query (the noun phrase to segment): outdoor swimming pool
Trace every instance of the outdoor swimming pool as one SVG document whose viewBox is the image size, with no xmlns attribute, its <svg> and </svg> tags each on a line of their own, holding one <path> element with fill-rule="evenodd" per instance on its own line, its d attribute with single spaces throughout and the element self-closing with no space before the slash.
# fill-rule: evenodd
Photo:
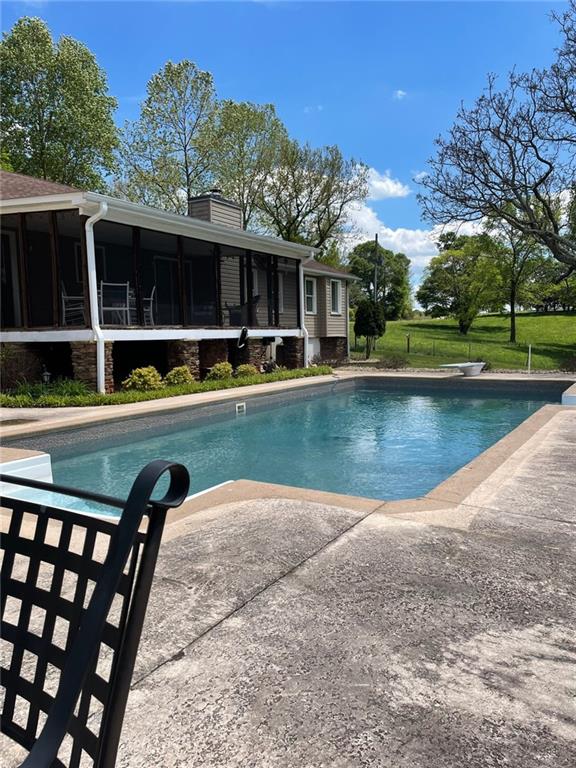
<svg viewBox="0 0 576 768">
<path fill-rule="evenodd" d="M 246 415 L 214 414 L 200 418 L 178 411 L 151 422 L 144 418 L 116 424 L 116 431 L 109 424 L 27 442 L 51 454 L 55 482 L 125 497 L 137 472 L 151 459 L 162 458 L 185 463 L 191 475 L 191 494 L 226 481 L 242 478 L 382 499 L 398 499 L 422 496 L 514 428 L 546 402 L 560 402 L 555 392 L 545 390 L 500 392 L 441 387 L 429 389 L 421 386 L 408 389 L 359 386 L 326 394 L 322 392 L 266 407 L 248 400 Z M 58 501 L 68 507 L 84 511 L 86 503 L 63 498 Z"/>
</svg>

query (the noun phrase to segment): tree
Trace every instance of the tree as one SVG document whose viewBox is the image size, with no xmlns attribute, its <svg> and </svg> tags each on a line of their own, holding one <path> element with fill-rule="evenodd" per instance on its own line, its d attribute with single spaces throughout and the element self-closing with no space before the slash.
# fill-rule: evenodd
<svg viewBox="0 0 576 768">
<path fill-rule="evenodd" d="M 501 278 L 494 259 L 494 244 L 486 234 L 459 238 L 459 248 L 442 251 L 438 256 L 433 257 L 425 271 L 424 279 L 416 295 L 418 301 L 427 313 L 435 317 L 450 315 L 457 319 L 460 333 L 467 334 L 474 320 L 480 311 L 499 308 L 501 304 Z"/>
<path fill-rule="evenodd" d="M 381 306 L 366 298 L 359 303 L 356 309 L 354 328 L 354 332 L 356 336 L 364 336 L 366 339 L 366 359 L 369 359 L 371 353 L 376 341 L 385 331 L 385 320 L 381 308 Z"/>
<path fill-rule="evenodd" d="M 105 178 L 115 167 L 114 152 L 119 139 L 112 115 L 118 102 L 109 95 L 105 74 L 88 48 L 71 37 L 63 36 L 55 43 L 45 22 L 37 18 L 22 17 L 4 37 L 0 45 L 0 85 L 3 103 L 0 125 L 3 152 L 2 159 L 3 167 L 11 166 L 14 171 L 74 186 L 98 190 L 106 189 Z"/>
<path fill-rule="evenodd" d="M 410 260 L 403 253 L 395 253 L 380 246 L 376 247 L 374 241 L 367 241 L 356 246 L 349 255 L 349 266 L 351 273 L 355 275 L 361 279 L 361 287 L 365 296 L 382 305 L 385 319 L 392 320 L 408 317 L 411 313 L 410 271 Z M 374 290 L 376 277 L 377 282 L 376 295 Z"/>
<path fill-rule="evenodd" d="M 201 71 L 192 61 L 185 60 L 176 63 L 169 61 L 150 80 L 138 120 L 125 125 L 120 153 L 122 173 L 117 181 L 117 189 L 128 198 L 136 202 L 178 213 L 186 213 L 188 198 L 205 191 L 211 182 L 211 145 L 209 139 L 212 135 L 216 106 L 212 76 L 209 72 Z"/>
<path fill-rule="evenodd" d="M 333 239 L 325 243 L 320 253 L 316 255 L 316 260 L 327 265 L 344 271 L 348 271 L 348 267 L 345 260 L 344 255 L 337 240 Z"/>
<path fill-rule="evenodd" d="M 531 238 L 522 234 L 505 221 L 500 221 L 490 229 L 498 246 L 493 250 L 496 267 L 500 273 L 505 299 L 510 308 L 510 332 L 509 339 L 511 343 L 516 343 L 516 309 L 523 286 L 541 269 L 543 258 L 541 246 Z"/>
<path fill-rule="evenodd" d="M 258 201 L 261 197 L 266 180 L 279 161 L 281 145 L 287 138 L 286 129 L 276 114 L 274 106 L 270 104 L 260 106 L 246 102 L 237 103 L 226 99 L 218 105 L 214 122 L 202 135 L 201 144 L 207 156 L 211 156 L 211 169 L 215 185 L 223 191 L 225 195 L 241 205 L 244 225 L 247 230 L 257 214 Z"/>
<path fill-rule="evenodd" d="M 569 222 L 574 190 L 576 123 L 574 106 L 576 102 L 576 36 L 575 32 L 576 6 L 572 1 L 569 11 L 560 18 L 565 40 L 555 64 L 548 70 L 521 76 L 511 74 L 504 89 L 497 90 L 495 77 L 489 77 L 487 89 L 471 108 L 460 107 L 456 120 L 447 136 L 437 139 L 437 153 L 430 161 L 430 172 L 421 181 L 426 192 L 419 195 L 425 217 L 437 224 L 452 224 L 457 221 L 479 221 L 486 218 L 502 220 L 522 235 L 539 243 L 571 271 L 576 268 L 576 236 Z"/>
<path fill-rule="evenodd" d="M 516 79 L 526 90 L 534 92 L 542 111 L 551 121 L 553 129 L 550 133 L 550 138 L 559 137 L 572 144 L 576 143 L 576 90 L 574 86 L 576 79 L 576 0 L 571 0 L 568 9 L 560 14 L 552 12 L 552 17 L 559 26 L 563 35 L 563 44 L 557 52 L 556 61 L 547 69 L 535 70 L 527 74 L 520 74 Z"/>
<path fill-rule="evenodd" d="M 286 139 L 282 143 L 278 164 L 266 179 L 258 205 L 262 215 L 263 224 L 276 235 L 286 240 L 320 248 L 341 232 L 346 223 L 350 204 L 365 199 L 367 192 L 367 167 L 352 159 L 346 161 L 337 146 L 331 146 L 315 149 L 307 144 L 301 145 L 294 140 Z"/>
<path fill-rule="evenodd" d="M 561 276 L 562 269 L 556 261 L 550 258 L 542 258 L 540 265 L 522 287 L 519 294 L 519 304 L 525 308 L 544 312 L 559 311 L 569 311 L 576 308 L 576 276 Z"/>
</svg>

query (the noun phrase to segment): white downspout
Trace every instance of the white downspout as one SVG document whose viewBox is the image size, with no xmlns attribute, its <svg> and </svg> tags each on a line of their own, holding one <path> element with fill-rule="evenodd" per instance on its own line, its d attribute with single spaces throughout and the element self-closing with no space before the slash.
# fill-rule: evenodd
<svg viewBox="0 0 576 768">
<path fill-rule="evenodd" d="M 309 336 L 305 322 L 305 294 L 304 271 L 304 264 L 314 260 L 313 254 L 305 260 L 299 263 L 300 293 L 301 319 L 301 329 L 304 341 L 304 367 L 309 368 L 308 349 L 309 344 L 308 342 Z"/>
<path fill-rule="evenodd" d="M 93 227 L 95 223 L 106 215 L 108 208 L 108 202 L 102 201 L 99 205 L 99 210 L 85 222 L 88 281 L 90 314 L 91 323 L 96 343 L 97 383 L 97 389 L 99 393 L 105 393 L 105 346 L 104 337 L 101 329 L 98 308 L 98 294 L 97 283 L 96 262 Z"/>
<path fill-rule="evenodd" d="M 349 311 L 350 307 L 350 298 L 349 293 L 350 285 L 349 281 L 345 281 L 346 301 L 346 328 L 347 350 L 347 361 L 350 362 L 350 315 Z"/>
</svg>

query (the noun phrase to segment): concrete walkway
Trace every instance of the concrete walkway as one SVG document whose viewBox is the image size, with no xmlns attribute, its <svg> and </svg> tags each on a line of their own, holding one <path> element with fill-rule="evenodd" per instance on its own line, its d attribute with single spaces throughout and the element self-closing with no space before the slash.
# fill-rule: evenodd
<svg viewBox="0 0 576 768">
<path fill-rule="evenodd" d="M 576 759 L 576 410 L 565 409 L 462 501 L 455 503 L 438 495 L 410 503 L 384 504 L 372 513 L 292 499 L 244 501 L 202 511 L 167 528 L 125 722 L 119 765 L 126 767 L 170 766 L 300 768 L 379 766 L 383 768 L 537 768 L 573 768 Z"/>
</svg>

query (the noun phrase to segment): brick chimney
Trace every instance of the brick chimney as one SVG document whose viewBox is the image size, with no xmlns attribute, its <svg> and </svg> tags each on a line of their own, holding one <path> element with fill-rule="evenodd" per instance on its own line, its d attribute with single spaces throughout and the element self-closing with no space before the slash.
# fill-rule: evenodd
<svg viewBox="0 0 576 768">
<path fill-rule="evenodd" d="M 202 195 L 190 198 L 188 201 L 188 216 L 213 223 L 243 229 L 242 211 L 240 205 L 223 197 L 220 189 L 212 189 Z"/>
</svg>

